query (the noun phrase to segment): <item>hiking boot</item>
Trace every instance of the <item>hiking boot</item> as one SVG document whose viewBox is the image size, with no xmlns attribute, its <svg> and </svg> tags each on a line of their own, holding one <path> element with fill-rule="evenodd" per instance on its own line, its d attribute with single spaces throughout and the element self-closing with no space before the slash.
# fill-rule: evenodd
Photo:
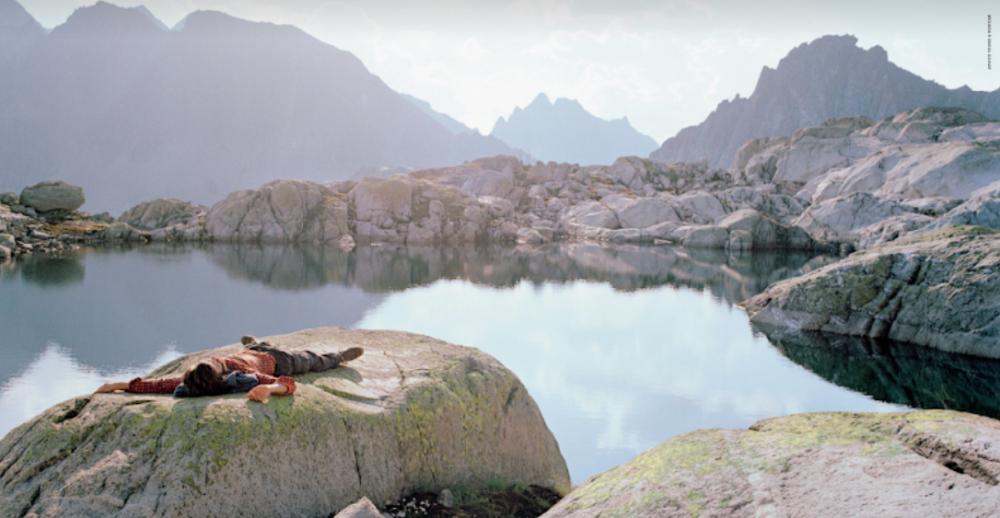
<svg viewBox="0 0 1000 518">
<path fill-rule="evenodd" d="M 258 340 L 254 337 L 249 335 L 241 337 L 241 342 L 245 347 L 249 347 L 256 344 Z"/>
<path fill-rule="evenodd" d="M 363 355 L 364 349 L 357 347 L 352 347 L 345 350 L 339 352 L 339 363 L 342 363 L 354 360 L 358 358 Z"/>
</svg>

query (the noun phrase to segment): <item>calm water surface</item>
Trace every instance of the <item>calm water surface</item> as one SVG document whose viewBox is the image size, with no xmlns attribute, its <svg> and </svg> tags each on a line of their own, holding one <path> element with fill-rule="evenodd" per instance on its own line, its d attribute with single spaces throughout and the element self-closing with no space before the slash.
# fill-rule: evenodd
<svg viewBox="0 0 1000 518">
<path fill-rule="evenodd" d="M 826 263 L 829 258 L 759 253 L 734 259 L 723 254 L 658 247 L 607 248 L 594 245 L 564 245 L 538 249 L 365 247 L 348 254 L 329 249 L 216 246 L 201 248 L 152 246 L 126 250 L 96 250 L 65 258 L 34 257 L 0 269 L 0 435 L 57 402 L 91 390 L 107 380 L 128 378 L 187 352 L 234 342 L 243 334 L 266 335 L 323 325 L 412 331 L 483 349 L 513 370 L 527 386 L 559 442 L 575 483 L 623 462 L 671 436 L 701 428 L 745 427 L 760 418 L 797 412 L 831 410 L 882 411 L 914 406 L 955 408 L 1000 416 L 1000 364 L 894 345 L 819 336 L 769 338 L 751 329 L 746 315 L 734 304 L 760 291 L 770 283 Z"/>
</svg>

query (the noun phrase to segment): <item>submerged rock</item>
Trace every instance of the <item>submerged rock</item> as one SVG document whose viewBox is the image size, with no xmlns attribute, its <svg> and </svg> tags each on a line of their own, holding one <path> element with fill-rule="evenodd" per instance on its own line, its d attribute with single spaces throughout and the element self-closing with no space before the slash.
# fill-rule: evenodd
<svg viewBox="0 0 1000 518">
<path fill-rule="evenodd" d="M 415 491 L 438 491 L 451 487 L 475 487 L 496 481 L 547 487 L 564 494 L 570 488 L 567 466 L 537 407 L 519 380 L 496 360 L 476 350 L 406 333 L 319 328 L 268 339 L 281 347 L 331 351 L 357 345 L 366 348 L 365 356 L 343 368 L 298 377 L 299 385 L 294 397 L 274 397 L 267 405 L 250 402 L 243 395 L 183 399 L 154 395 L 109 394 L 79 397 L 56 406 L 9 433 L 0 443 L 0 508 L 35 516 L 134 516 L 229 515 L 235 508 L 266 516 L 327 516 L 366 495 L 378 504 L 393 501 Z M 200 358 L 235 351 L 236 345 L 186 356 L 159 369 L 153 375 L 176 374 Z"/>
<path fill-rule="evenodd" d="M 944 350 L 1000 359 L 1000 299 L 995 295 L 1000 289 L 1000 233 L 981 227 L 952 227 L 945 230 L 911 236 L 852 255 L 838 262 L 802 276 L 777 283 L 744 303 L 753 323 L 765 327 L 825 332 L 890 339 Z"/>
<path fill-rule="evenodd" d="M 668 440 L 627 463 L 589 479 L 542 516 L 548 518 L 575 517 L 758 516 L 992 516 L 1000 505 L 1000 422 L 988 418 L 948 411 L 920 411 L 908 413 L 825 413 L 801 414 L 759 421 L 747 430 L 700 430 Z"/>
</svg>

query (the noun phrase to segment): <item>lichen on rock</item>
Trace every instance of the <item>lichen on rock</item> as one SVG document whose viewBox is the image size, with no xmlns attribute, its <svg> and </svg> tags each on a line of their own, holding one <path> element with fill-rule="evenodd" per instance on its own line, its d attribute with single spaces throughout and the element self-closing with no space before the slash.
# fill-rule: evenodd
<svg viewBox="0 0 1000 518">
<path fill-rule="evenodd" d="M 625 463 L 583 483 L 542 516 L 548 518 L 578 517 L 755 516 L 982 516 L 994 514 L 1000 502 L 1000 422 L 969 414 L 935 410 L 906 413 L 828 413 L 802 414 L 763 420 L 744 430 L 701 430 L 675 437 Z"/>
<path fill-rule="evenodd" d="M 880 245 L 799 277 L 779 282 L 744 303 L 753 323 L 763 327 L 788 329 L 794 331 L 816 331 L 890 339 L 944 350 L 1000 359 L 1000 306 L 995 295 L 1000 288 L 1000 233 L 983 227 L 949 227 L 938 231 L 914 234 L 885 245 Z"/>
</svg>

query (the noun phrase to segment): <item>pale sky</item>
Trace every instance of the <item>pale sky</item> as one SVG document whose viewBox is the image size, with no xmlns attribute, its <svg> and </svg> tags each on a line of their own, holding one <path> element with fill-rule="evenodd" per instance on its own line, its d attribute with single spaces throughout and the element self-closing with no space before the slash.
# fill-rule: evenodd
<svg viewBox="0 0 1000 518">
<path fill-rule="evenodd" d="M 194 9 L 213 9 L 247 19 L 295 25 L 322 40 L 355 54 L 391 87 L 427 100 L 434 108 L 488 134 L 498 116 L 507 116 L 514 107 L 526 105 L 540 92 L 579 100 L 590 112 L 605 118 L 627 117 L 637 129 L 661 141 L 683 127 L 702 121 L 722 99 L 750 95 L 762 66 L 773 66 L 794 46 L 825 34 L 855 34 L 864 48 L 881 44 L 896 64 L 951 88 L 966 84 L 979 91 L 1000 88 L 999 63 L 987 71 L 987 14 L 1000 14 L 1000 4 L 981 1 L 942 2 L 847 0 L 838 2 L 782 1 L 743 2 L 682 0 L 645 1 L 641 0 L 428 1 L 396 0 L 114 0 L 123 7 L 144 4 L 170 27 Z M 46 28 L 61 24 L 77 6 L 92 4 L 93 0 L 20 0 Z"/>
</svg>

